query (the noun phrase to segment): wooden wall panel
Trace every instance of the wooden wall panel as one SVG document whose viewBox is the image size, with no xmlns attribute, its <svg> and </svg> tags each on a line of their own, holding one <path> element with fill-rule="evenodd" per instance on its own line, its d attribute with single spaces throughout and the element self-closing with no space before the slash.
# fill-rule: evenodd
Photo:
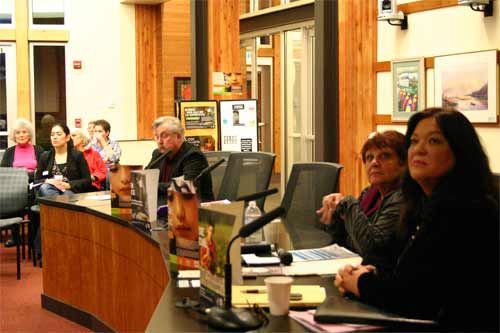
<svg viewBox="0 0 500 333">
<path fill-rule="evenodd" d="M 190 2 L 183 0 L 172 0 L 164 3 L 161 8 L 161 19 L 162 23 L 161 36 L 161 42 L 162 46 L 161 53 L 162 70 L 160 76 L 162 83 L 163 89 L 160 95 L 160 106 L 158 110 L 158 116 L 174 116 L 174 77 L 191 77 L 191 42 L 190 19 Z"/>
<path fill-rule="evenodd" d="M 212 72 L 241 72 L 240 60 L 239 33 L 239 5 L 238 1 L 230 0 L 212 0 L 208 2 L 208 20 L 209 52 L 208 76 L 209 86 L 212 87 Z M 241 94 L 237 96 L 225 96 L 220 99 L 238 99 L 242 98 Z M 210 88 L 208 95 L 210 99 L 216 99 Z M 216 96 L 218 100 L 220 96 Z"/>
<path fill-rule="evenodd" d="M 152 137 L 151 125 L 157 115 L 160 104 L 159 97 L 162 90 L 159 75 L 161 71 L 161 14 L 159 5 L 136 5 L 135 11 L 136 17 L 136 49 L 137 103 L 137 131 L 138 139 L 144 139 Z"/>
<path fill-rule="evenodd" d="M 360 154 L 361 148 L 367 137 L 375 128 L 376 100 L 376 80 L 375 65 L 377 61 L 377 2 L 362 0 L 339 0 L 339 7 L 339 58 L 339 125 L 340 163 L 345 166 L 341 174 L 340 189 L 342 193 L 358 195 L 367 182 Z"/>
<path fill-rule="evenodd" d="M 93 315 L 118 332 L 144 331 L 169 281 L 167 269 L 159 247 L 131 228 L 84 212 L 79 212 L 67 209 L 41 205 L 41 221 L 44 256 L 43 285 L 44 295 L 70 305 Z"/>
<path fill-rule="evenodd" d="M 273 62 L 273 128 L 273 149 L 276 156 L 274 170 L 274 172 L 279 174 L 281 171 L 281 105 L 281 42 L 279 33 L 272 36 L 273 40 L 273 49 L 274 53 Z"/>
</svg>

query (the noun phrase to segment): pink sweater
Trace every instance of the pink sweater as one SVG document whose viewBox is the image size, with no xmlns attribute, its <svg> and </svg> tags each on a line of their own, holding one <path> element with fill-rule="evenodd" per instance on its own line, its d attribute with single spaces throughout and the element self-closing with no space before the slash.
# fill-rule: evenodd
<svg viewBox="0 0 500 333">
<path fill-rule="evenodd" d="M 18 168 L 25 168 L 29 172 L 34 172 L 37 166 L 37 162 L 35 153 L 34 146 L 30 144 L 17 144 L 15 147 L 14 158 L 13 163 L 13 167 Z"/>
</svg>

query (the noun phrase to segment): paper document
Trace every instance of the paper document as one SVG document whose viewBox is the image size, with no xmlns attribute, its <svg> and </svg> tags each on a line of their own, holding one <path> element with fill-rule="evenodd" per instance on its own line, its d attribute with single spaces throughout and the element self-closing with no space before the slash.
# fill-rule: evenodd
<svg viewBox="0 0 500 333">
<path fill-rule="evenodd" d="M 242 254 L 241 256 L 245 263 L 250 266 L 255 265 L 253 266 L 260 265 L 279 265 L 280 261 L 279 257 L 273 256 L 265 256 L 263 257 L 257 256 L 253 253 L 251 254 Z"/>
<path fill-rule="evenodd" d="M 106 194 L 102 195 L 90 195 L 85 197 L 86 200 L 98 200 L 100 201 L 109 200 L 111 199 L 111 195 L 109 194 Z"/>
<path fill-rule="evenodd" d="M 342 323 L 334 324 L 329 324 L 319 323 L 314 320 L 314 314 L 316 310 L 310 310 L 306 311 L 290 311 L 289 316 L 311 331 L 312 332 L 329 332 L 333 333 L 342 332 L 361 331 L 377 329 L 379 327 L 367 325 L 347 324 Z"/>
<path fill-rule="evenodd" d="M 232 303 L 234 307 L 247 307 L 256 304 L 262 307 L 268 307 L 269 304 L 266 286 L 242 285 L 232 285 Z M 319 285 L 291 285 L 291 294 L 300 294 L 301 300 L 290 300 L 290 307 L 308 307 L 317 306 L 322 303 L 326 298 L 326 293 L 325 289 Z"/>
<path fill-rule="evenodd" d="M 355 257 L 359 256 L 356 253 L 352 252 L 345 248 L 336 244 L 333 244 L 322 248 L 312 249 L 294 250 L 289 252 L 293 255 L 293 262 L 311 261 L 324 260 L 328 260 L 346 258 Z"/>
<path fill-rule="evenodd" d="M 284 275 L 291 276 L 316 275 L 330 275 L 337 274 L 338 270 L 348 264 L 353 265 L 353 266 L 358 265 L 362 262 L 362 258 L 358 256 L 357 257 L 330 260 L 312 261 L 293 262 L 290 266 L 286 266 L 282 267 Z"/>
</svg>

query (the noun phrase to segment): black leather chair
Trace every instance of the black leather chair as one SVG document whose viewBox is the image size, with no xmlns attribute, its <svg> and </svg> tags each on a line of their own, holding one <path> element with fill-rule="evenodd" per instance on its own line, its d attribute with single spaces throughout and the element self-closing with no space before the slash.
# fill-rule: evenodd
<svg viewBox="0 0 500 333">
<path fill-rule="evenodd" d="M 221 183 L 220 190 L 216 198 L 218 200 L 227 199 L 232 201 L 242 196 L 251 194 L 267 190 L 268 188 L 274 165 L 275 158 L 276 154 L 261 152 L 235 152 L 230 154 L 226 169 Z M 259 208 L 263 211 L 265 201 L 265 197 L 256 201 Z"/>
<path fill-rule="evenodd" d="M 326 195 L 337 191 L 339 174 L 343 166 L 335 163 L 317 162 L 312 163 L 298 163 L 294 164 L 287 184 L 282 202 L 282 206 L 286 209 L 286 214 L 282 219 L 289 234 L 293 249 L 302 249 L 323 247 L 332 243 L 332 238 L 324 229 L 315 211 L 322 206 L 322 198 Z"/>
<path fill-rule="evenodd" d="M 20 235 L 21 225 L 30 221 L 23 220 L 26 213 L 26 208 L 28 204 L 28 175 L 26 171 L 22 169 L 12 168 L 0 168 L 0 230 L 7 229 L 11 229 L 12 231 L 13 238 L 16 244 L 17 275 L 17 279 L 21 279 L 21 271 L 20 267 L 21 253 L 20 254 L 21 239 Z"/>
</svg>

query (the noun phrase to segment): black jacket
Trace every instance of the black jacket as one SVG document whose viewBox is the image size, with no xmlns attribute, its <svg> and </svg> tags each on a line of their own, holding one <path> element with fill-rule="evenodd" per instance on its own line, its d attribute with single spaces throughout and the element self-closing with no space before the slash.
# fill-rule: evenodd
<svg viewBox="0 0 500 333">
<path fill-rule="evenodd" d="M 491 330 L 498 331 L 499 267 L 499 205 L 493 198 L 466 193 L 457 189 L 456 191 L 438 191 L 430 198 L 422 202 L 408 225 L 412 226 L 406 246 L 400 254 L 396 267 L 391 272 L 362 274 L 358 282 L 361 299 L 369 303 L 386 308 L 392 311 L 415 317 L 428 318 L 440 321 L 443 330 Z"/>
<path fill-rule="evenodd" d="M 165 159 L 160 163 L 158 167 L 160 170 L 160 182 L 164 177 L 166 162 L 172 166 L 171 178 L 183 176 L 187 180 L 192 180 L 197 177 L 204 168 L 208 167 L 208 162 L 204 154 L 194 146 L 186 142 L 184 142 L 175 156 L 171 159 Z M 195 184 L 200 194 L 201 201 L 205 202 L 214 200 L 211 176 L 210 174 L 206 174 L 199 179 L 199 184 Z M 159 183 L 159 196 L 163 198 L 165 195 L 169 183 Z M 152 158 L 150 163 L 157 159 L 161 154 L 156 148 L 152 154 Z"/>
<path fill-rule="evenodd" d="M 15 151 L 15 147 L 17 146 L 11 146 L 5 150 L 0 165 L 2 167 L 12 167 L 14 159 Z M 34 145 L 35 155 L 37 162 L 37 166 L 40 162 L 40 158 L 42 154 L 44 151 L 42 147 L 37 145 Z M 33 174 L 29 173 L 30 182 L 33 181 Z"/>
<path fill-rule="evenodd" d="M 397 249 L 396 230 L 400 215 L 400 211 L 403 200 L 401 190 L 394 191 L 386 195 L 382 201 L 378 210 L 371 217 L 367 217 L 359 205 L 368 189 L 367 187 L 362 193 L 359 199 L 349 196 L 345 197 L 338 205 L 334 215 L 332 225 L 329 229 L 333 237 L 333 241 L 340 244 L 361 255 L 363 258 L 363 264 L 371 264 L 384 269 L 394 268 L 398 253 Z"/>
<path fill-rule="evenodd" d="M 71 186 L 70 190 L 75 193 L 92 191 L 90 171 L 89 170 L 88 165 L 82 153 L 73 149 L 69 149 L 67 156 L 67 169 L 64 175 L 69 181 Z M 40 161 L 35 176 L 36 181 L 45 178 L 52 178 L 52 169 L 54 162 L 55 151 L 52 149 L 44 152 L 41 156 Z"/>
</svg>

